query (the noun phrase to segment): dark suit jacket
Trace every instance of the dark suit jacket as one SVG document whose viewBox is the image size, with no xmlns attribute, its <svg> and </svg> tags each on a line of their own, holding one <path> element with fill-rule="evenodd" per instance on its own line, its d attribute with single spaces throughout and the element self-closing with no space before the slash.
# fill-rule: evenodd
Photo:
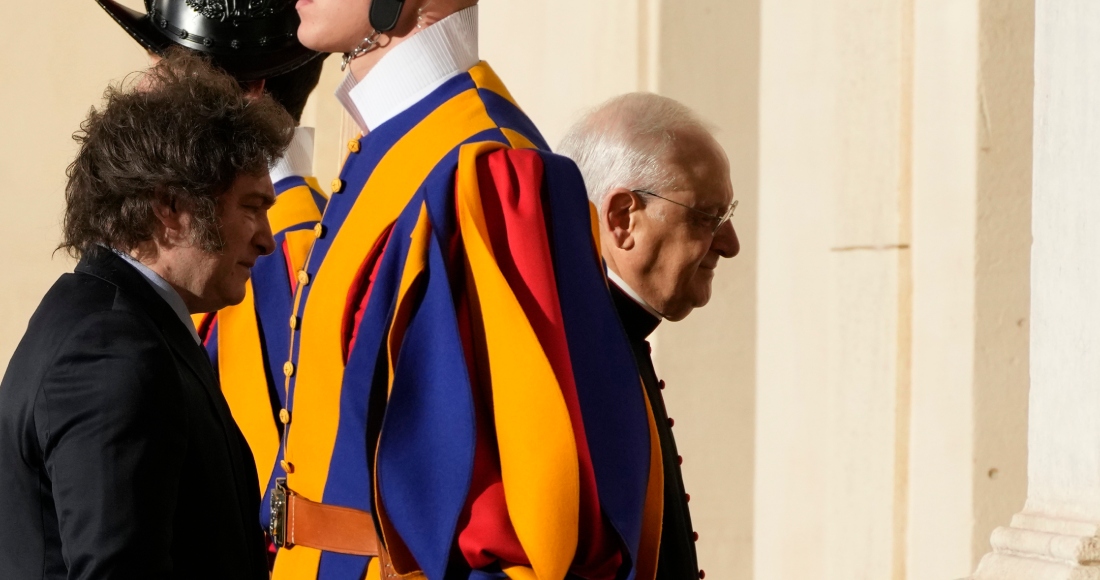
<svg viewBox="0 0 1100 580">
<path fill-rule="evenodd" d="M 664 480 L 664 500 L 663 521 L 656 580 L 693 580 L 699 577 L 699 571 L 694 543 L 695 538 L 688 507 L 688 500 L 682 477 L 678 453 L 661 391 L 664 382 L 658 380 L 653 366 L 647 338 L 661 322 L 612 283 L 610 287 L 615 306 L 628 336 L 654 416 L 662 452 Z"/>
<path fill-rule="evenodd" d="M 7 580 L 42 579 L 268 579 L 264 542 L 256 517 L 259 507 L 259 485 L 248 447 L 233 421 L 204 352 L 175 313 L 136 269 L 109 251 L 102 250 L 82 260 L 74 273 L 62 276 L 42 300 L 0 383 L 0 578 Z"/>
</svg>

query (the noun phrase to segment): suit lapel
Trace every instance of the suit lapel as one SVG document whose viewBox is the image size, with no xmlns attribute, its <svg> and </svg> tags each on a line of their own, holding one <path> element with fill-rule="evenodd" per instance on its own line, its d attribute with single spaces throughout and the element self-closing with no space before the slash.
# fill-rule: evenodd
<svg viewBox="0 0 1100 580">
<path fill-rule="evenodd" d="M 233 461 L 234 474 L 238 482 L 238 488 L 244 486 L 247 479 L 240 469 L 246 459 L 240 445 L 241 437 L 220 388 L 218 381 L 206 352 L 197 342 L 175 312 L 155 290 L 140 272 L 109 250 L 104 249 L 83 257 L 75 271 L 95 276 L 113 284 L 138 303 L 152 320 L 178 358 L 182 360 L 202 385 L 216 409 L 230 455 Z"/>
</svg>

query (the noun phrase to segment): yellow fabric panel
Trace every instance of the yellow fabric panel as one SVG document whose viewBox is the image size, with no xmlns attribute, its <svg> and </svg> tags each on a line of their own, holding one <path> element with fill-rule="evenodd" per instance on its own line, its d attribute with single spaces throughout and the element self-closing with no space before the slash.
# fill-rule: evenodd
<svg viewBox="0 0 1100 580">
<path fill-rule="evenodd" d="M 196 330 L 200 329 L 203 321 L 205 317 L 206 317 L 208 313 L 200 313 L 196 314 L 191 314 L 190 316 L 194 326 Z"/>
<path fill-rule="evenodd" d="M 662 453 L 654 415 L 648 397 L 644 392 L 644 385 L 642 385 L 644 399 L 646 404 L 651 446 L 650 469 L 643 518 L 643 524 L 638 556 L 636 580 L 654 580 L 656 576 L 663 519 L 664 498 Z"/>
<path fill-rule="evenodd" d="M 288 548 L 283 548 L 278 551 L 271 578 L 275 580 L 281 579 L 296 580 L 315 580 L 317 576 L 321 551 L 316 549 L 303 546 L 295 546 Z"/>
<path fill-rule="evenodd" d="M 273 233 L 278 233 L 292 226 L 309 221 L 319 221 L 322 217 L 309 188 L 305 186 L 298 186 L 279 194 L 274 205 L 268 211 L 268 217 Z"/>
<path fill-rule="evenodd" d="M 516 149 L 539 149 L 536 145 L 525 136 L 509 128 L 501 128 L 501 131 L 509 141 L 512 147 Z"/>
<path fill-rule="evenodd" d="M 599 216 L 597 208 L 590 201 L 589 203 L 590 225 L 594 244 L 594 248 L 598 263 L 603 264 Z"/>
<path fill-rule="evenodd" d="M 409 315 L 413 306 L 409 298 L 410 290 L 422 272 L 426 269 L 427 257 L 427 249 L 431 234 L 429 218 L 426 205 L 422 204 L 418 220 L 410 236 L 411 242 L 403 270 L 397 298 L 394 318 L 388 336 L 389 373 L 388 392 L 392 392 L 395 369 L 400 347 L 400 342 L 403 337 Z"/>
<path fill-rule="evenodd" d="M 504 146 L 498 143 L 465 144 L 460 150 L 456 180 L 458 225 L 465 248 L 476 299 L 475 311 L 480 314 L 487 354 L 504 492 L 509 516 L 537 579 L 564 579 L 576 551 L 579 520 L 579 471 L 576 444 L 569 414 L 560 386 L 537 336 L 493 256 L 480 197 L 476 164 L 477 157 Z"/>
<path fill-rule="evenodd" d="M 502 571 L 507 575 L 510 580 L 538 580 L 538 577 L 530 567 L 518 565 L 512 565 L 510 566 L 502 566 Z"/>
<path fill-rule="evenodd" d="M 507 100 L 518 108 L 518 104 L 500 79 L 484 60 L 475 65 L 469 72 L 476 86 L 480 89 L 485 89 L 493 92 Z"/>
<path fill-rule="evenodd" d="M 319 182 L 316 177 L 312 176 L 307 176 L 303 178 L 310 187 L 319 194 L 326 199 L 330 199 L 330 194 L 321 187 Z"/>
<path fill-rule="evenodd" d="M 369 563 L 364 580 L 381 580 L 381 576 L 380 569 L 381 571 L 380 561 L 378 558 L 372 558 Z"/>
<path fill-rule="evenodd" d="M 262 354 L 251 281 L 246 284 L 245 298 L 240 304 L 222 309 L 218 315 L 218 366 L 222 391 L 229 406 L 233 417 L 246 439 L 253 456 L 259 478 L 261 495 L 269 479 L 278 454 L 279 435 L 273 418 Z"/>
<path fill-rule="evenodd" d="M 316 238 L 312 229 L 290 231 L 285 233 L 287 254 L 291 265 L 291 275 L 304 267 L 309 253 Z"/>
<path fill-rule="evenodd" d="M 313 281 L 301 324 L 297 380 L 294 394 L 292 424 L 286 450 L 287 460 L 294 465 L 293 473 L 288 474 L 288 486 L 314 502 L 321 499 L 326 482 L 339 423 L 340 397 L 344 368 L 341 352 L 341 328 L 347 294 L 366 253 L 385 228 L 393 222 L 434 167 L 447 153 L 469 136 L 494 127 L 476 91 L 472 89 L 460 94 L 440 106 L 395 144 L 380 161 L 335 238 Z"/>
</svg>

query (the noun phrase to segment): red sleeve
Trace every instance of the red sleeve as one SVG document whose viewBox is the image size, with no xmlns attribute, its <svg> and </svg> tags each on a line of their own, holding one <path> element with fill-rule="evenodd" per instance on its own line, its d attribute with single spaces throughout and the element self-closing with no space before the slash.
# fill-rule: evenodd
<svg viewBox="0 0 1100 580">
<path fill-rule="evenodd" d="M 480 194 L 492 249 L 499 267 L 532 325 L 560 384 L 569 411 L 578 449 L 581 482 L 579 543 L 571 572 L 589 578 L 613 578 L 621 563 L 621 553 L 616 535 L 601 514 L 592 462 L 589 455 L 563 322 L 543 205 L 544 185 L 542 160 L 538 151 L 501 149 L 482 156 L 477 163 Z M 502 556 L 513 549 L 506 534 L 491 535 L 492 530 L 504 530 L 507 518 L 502 495 L 499 505 L 477 506 L 499 481 L 499 459 L 494 464 L 495 448 L 489 448 L 492 441 L 480 435 L 483 423 L 492 419 L 479 416 L 478 448 L 475 454 L 475 483 L 483 479 L 481 471 L 496 469 L 495 481 L 483 481 L 491 487 L 484 489 L 471 488 L 471 505 L 485 509 L 471 509 L 469 524 L 459 534 L 459 547 L 473 568 L 477 568 L 488 553 Z"/>
</svg>

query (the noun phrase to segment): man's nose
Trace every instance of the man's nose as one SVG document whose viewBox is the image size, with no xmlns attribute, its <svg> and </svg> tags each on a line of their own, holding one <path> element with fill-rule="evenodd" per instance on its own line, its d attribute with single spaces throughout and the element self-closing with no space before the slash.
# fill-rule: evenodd
<svg viewBox="0 0 1100 580">
<path fill-rule="evenodd" d="M 260 226 L 254 238 L 254 242 L 258 250 L 260 255 L 269 255 L 275 250 L 275 242 L 269 221 L 265 212 L 263 217 L 260 221 Z"/>
<path fill-rule="evenodd" d="M 712 249 L 717 252 L 720 256 L 727 258 L 735 257 L 739 253 L 740 247 L 738 236 L 731 221 L 727 221 L 715 233 L 712 243 Z"/>
</svg>

